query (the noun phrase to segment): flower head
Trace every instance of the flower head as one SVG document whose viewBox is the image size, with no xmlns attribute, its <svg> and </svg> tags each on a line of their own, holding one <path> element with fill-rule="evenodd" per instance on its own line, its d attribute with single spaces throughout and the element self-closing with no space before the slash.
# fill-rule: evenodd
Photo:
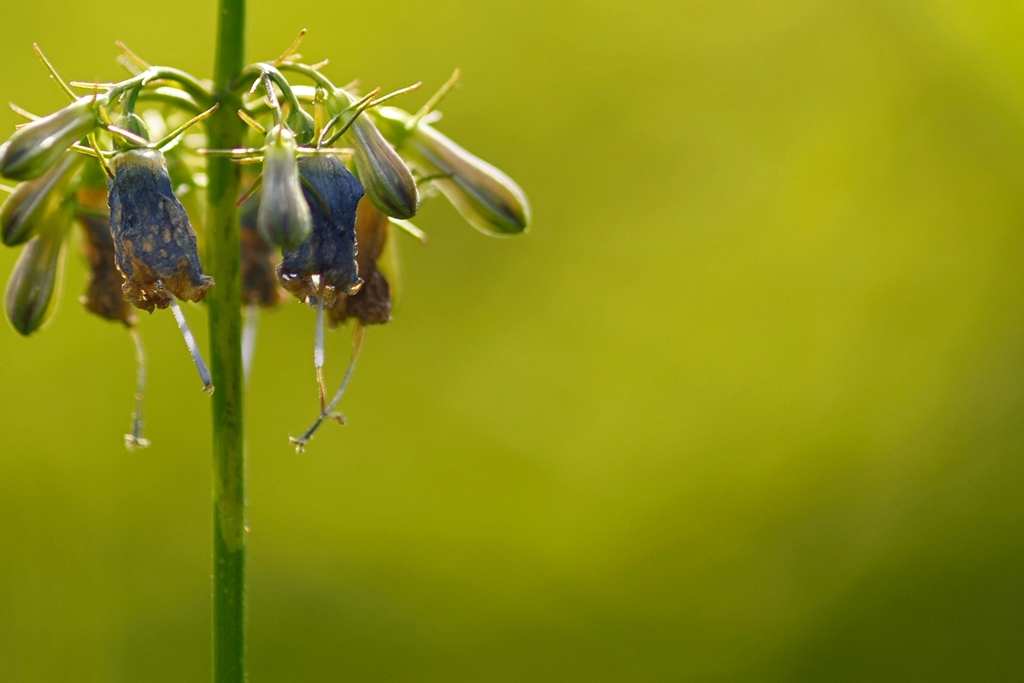
<svg viewBox="0 0 1024 683">
<path fill-rule="evenodd" d="M 155 149 L 131 149 L 117 154 L 111 162 L 113 176 L 108 181 L 108 196 L 111 226 L 117 266 L 124 276 L 123 290 L 125 299 L 137 307 L 151 312 L 156 308 L 166 308 L 171 302 L 171 294 L 183 300 L 200 301 L 214 281 L 203 273 L 198 255 L 196 237 L 184 208 L 172 191 L 166 162 L 162 153 Z"/>
<path fill-rule="evenodd" d="M 278 274 L 283 287 L 302 301 L 311 302 L 317 297 L 322 297 L 325 308 L 333 306 L 338 294 L 355 293 L 361 284 L 355 260 L 357 251 L 355 227 L 357 206 L 364 193 L 361 184 L 336 155 L 317 155 L 299 159 L 299 169 L 304 181 L 302 189 L 311 212 L 313 226 L 309 238 L 297 249 L 284 252 L 282 261 L 278 267 Z M 260 202 L 267 200 L 265 194 Z"/>
<path fill-rule="evenodd" d="M 29 123 L 17 130 L 0 148 L 0 175 L 13 180 L 28 180 L 39 177 L 53 165 L 70 146 L 96 129 L 101 123 L 97 110 L 97 101 L 91 97 L 83 97 L 57 112 Z"/>
<path fill-rule="evenodd" d="M 133 308 L 124 298 L 122 287 L 124 280 L 115 263 L 115 249 L 108 217 L 89 213 L 83 213 L 77 216 L 82 229 L 84 252 L 90 271 L 86 292 L 81 299 L 88 311 L 107 320 L 119 321 L 130 327 L 136 322 Z M 77 198 L 80 205 L 89 207 L 106 205 L 106 189 L 89 187 L 78 190 Z"/>
</svg>

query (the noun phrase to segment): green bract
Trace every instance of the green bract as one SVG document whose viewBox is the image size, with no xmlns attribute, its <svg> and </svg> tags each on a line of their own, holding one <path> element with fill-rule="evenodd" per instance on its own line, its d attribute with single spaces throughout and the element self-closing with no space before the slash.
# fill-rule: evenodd
<svg viewBox="0 0 1024 683">
<path fill-rule="evenodd" d="M 27 180 L 37 178 L 47 171 L 71 145 L 86 136 L 99 126 L 101 122 L 97 113 L 97 102 L 93 97 L 79 99 L 70 105 L 50 115 L 31 122 L 19 129 L 0 148 L 0 175 L 13 180 Z"/>
<path fill-rule="evenodd" d="M 421 120 L 411 130 L 406 127 L 413 117 L 406 112 L 390 106 L 372 112 L 381 130 L 418 172 L 433 179 L 441 191 L 472 226 L 488 234 L 517 234 L 527 229 L 530 219 L 530 209 L 525 194 L 511 178 L 495 167 L 473 155 Z"/>
</svg>

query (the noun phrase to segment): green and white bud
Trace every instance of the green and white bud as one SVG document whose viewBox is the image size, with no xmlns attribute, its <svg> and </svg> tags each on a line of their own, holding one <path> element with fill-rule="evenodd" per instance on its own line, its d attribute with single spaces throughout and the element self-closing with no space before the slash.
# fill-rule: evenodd
<svg viewBox="0 0 1024 683">
<path fill-rule="evenodd" d="M 283 249 L 296 249 L 308 238 L 312 225 L 309 206 L 304 198 L 299 177 L 297 158 L 297 144 L 294 134 L 283 126 L 278 125 L 268 132 L 265 144 L 261 196 L 257 217 L 257 229 L 264 240 Z"/>
<path fill-rule="evenodd" d="M 520 233 L 527 229 L 530 219 L 530 207 L 524 192 L 512 179 L 500 170 L 470 153 L 423 121 L 419 121 L 411 130 L 406 127 L 413 117 L 403 110 L 391 107 L 383 107 L 372 112 L 383 133 L 423 177 L 431 177 L 440 190 L 471 225 L 481 231 L 493 235 L 508 235 Z"/>
<path fill-rule="evenodd" d="M 65 202 L 58 210 L 48 215 L 45 225 L 41 226 L 38 234 L 25 246 L 10 276 L 5 297 L 5 313 L 14 328 L 21 334 L 27 336 L 39 329 L 52 311 L 51 303 L 57 284 L 64 241 L 70 227 L 74 209 L 70 202 Z"/>
<path fill-rule="evenodd" d="M 394 218 L 405 219 L 412 218 L 418 210 L 419 196 L 417 184 L 409 168 L 384 137 L 367 115 L 359 115 L 341 138 L 345 145 L 353 149 L 357 175 L 372 203 L 383 213 Z M 335 117 L 356 101 L 343 90 L 338 90 L 327 99 L 328 112 Z"/>
<path fill-rule="evenodd" d="M 5 245 L 14 246 L 24 243 L 34 236 L 49 214 L 57 211 L 66 200 L 70 184 L 84 164 L 86 157 L 69 151 L 51 168 L 39 178 L 19 184 L 0 209 L 0 238 Z"/>
<path fill-rule="evenodd" d="M 70 146 L 89 134 L 101 124 L 97 111 L 97 102 L 93 97 L 79 99 L 70 105 L 50 115 L 31 122 L 16 131 L 0 148 L 0 175 L 13 180 L 30 180 L 42 175 L 59 160 L 61 156 Z"/>
</svg>

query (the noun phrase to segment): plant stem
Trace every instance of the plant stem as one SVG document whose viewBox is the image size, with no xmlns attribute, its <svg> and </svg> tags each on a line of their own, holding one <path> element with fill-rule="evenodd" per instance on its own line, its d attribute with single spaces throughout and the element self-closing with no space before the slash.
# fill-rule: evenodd
<svg viewBox="0 0 1024 683">
<path fill-rule="evenodd" d="M 208 186 L 208 209 L 205 230 L 208 251 L 207 264 L 215 280 L 208 299 L 212 373 L 215 390 L 212 400 L 213 422 L 213 529 L 214 545 L 213 612 L 213 678 L 215 683 L 243 683 L 246 678 L 246 535 L 245 460 L 243 418 L 243 374 L 241 348 L 242 319 L 241 314 L 240 247 L 236 199 L 240 193 L 240 169 L 227 158 L 212 157 L 207 160 Z M 219 0 L 217 39 L 214 75 L 214 95 L 221 106 L 208 121 L 209 144 L 211 148 L 230 149 L 241 145 L 245 125 L 236 113 L 241 106 L 240 98 L 229 91 L 228 84 L 236 78 L 244 66 L 245 26 L 245 0 Z"/>
</svg>

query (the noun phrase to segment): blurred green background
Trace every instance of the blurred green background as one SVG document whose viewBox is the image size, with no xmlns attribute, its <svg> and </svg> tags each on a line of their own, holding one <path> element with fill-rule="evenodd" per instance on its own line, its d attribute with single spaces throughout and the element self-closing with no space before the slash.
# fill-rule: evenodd
<svg viewBox="0 0 1024 683">
<path fill-rule="evenodd" d="M 515 177 L 532 198 L 533 232 L 515 240 L 487 239 L 466 226 L 442 199 L 427 206 L 418 222 L 432 237 L 426 248 L 404 239 L 405 295 L 392 325 L 374 329 L 343 408 L 351 424 L 326 427 L 302 456 L 287 443 L 315 415 L 311 311 L 293 303 L 263 319 L 248 406 L 250 482 L 250 645 L 252 681 L 1011 681 L 1024 680 L 1024 192 L 1024 10 L 1019 3 L 978 0 L 579 2 L 255 2 L 250 5 L 250 59 L 271 59 L 307 25 L 306 56 L 331 59 L 330 76 L 391 89 L 422 78 L 433 89 L 461 65 L 464 86 L 446 101 L 441 129 Z M 27 340 L 0 328 L 0 681 L 203 681 L 210 674 L 210 408 L 169 314 L 146 315 L 141 327 L 151 358 L 146 452 L 124 452 L 135 372 L 129 339 L 120 328 L 87 315 L 78 303 L 85 269 L 77 248 L 70 253 L 61 307 L 49 328 Z M 43 113 L 64 103 L 30 51 L 35 40 L 70 78 L 101 81 L 120 76 L 113 40 L 123 39 L 147 59 L 210 75 L 214 10 L 208 1 L 149 5 L 101 1 L 2 5 L 0 98 Z M 329 336 L 328 377 L 336 386 L 349 353 L 346 332 Z M 204 340 L 204 311 L 186 310 Z M 17 253 L 4 249 L 0 271 L 8 273 Z"/>
</svg>

